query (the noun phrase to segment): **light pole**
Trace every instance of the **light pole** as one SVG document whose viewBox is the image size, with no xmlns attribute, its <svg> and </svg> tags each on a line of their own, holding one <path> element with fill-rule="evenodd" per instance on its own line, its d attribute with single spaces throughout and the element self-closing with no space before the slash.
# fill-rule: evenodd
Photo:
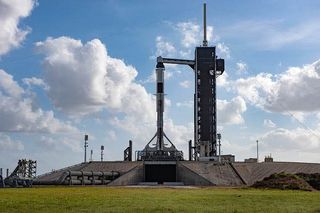
<svg viewBox="0 0 320 213">
<path fill-rule="evenodd" d="M 86 157 L 87 159 L 86 152 L 87 154 L 88 140 L 88 135 L 86 134 L 84 138 L 85 142 L 84 145 L 85 151 L 84 156 L 84 160 L 85 164 L 87 161 Z"/>
<path fill-rule="evenodd" d="M 221 163 L 221 135 L 219 132 L 217 135 L 218 141 L 219 145 L 218 143 L 219 149 L 219 153 L 218 160 L 219 158 L 219 163 Z"/>
<path fill-rule="evenodd" d="M 91 149 L 90 157 L 90 161 L 93 161 L 93 150 Z"/>
<path fill-rule="evenodd" d="M 104 148 L 103 144 L 101 147 L 101 161 L 103 161 L 103 157 L 104 153 L 103 154 Z"/>
<path fill-rule="evenodd" d="M 257 164 L 259 161 L 259 151 L 258 147 L 260 147 L 258 145 L 259 141 L 257 140 L 256 139 L 257 147 Z"/>
</svg>

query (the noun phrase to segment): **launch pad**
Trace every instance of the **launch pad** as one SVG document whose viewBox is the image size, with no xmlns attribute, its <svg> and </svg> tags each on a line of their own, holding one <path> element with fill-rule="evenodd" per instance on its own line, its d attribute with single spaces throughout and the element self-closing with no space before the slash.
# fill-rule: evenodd
<svg viewBox="0 0 320 213">
<path fill-rule="evenodd" d="M 208 46 L 206 31 L 206 5 L 204 4 L 204 35 L 202 46 L 196 47 L 193 60 L 166 58 L 161 56 L 157 57 L 156 70 L 156 111 L 157 115 L 156 132 L 143 149 L 135 152 L 133 159 L 133 142 L 129 140 L 129 145 L 124 151 L 124 161 L 103 161 L 103 145 L 101 149 L 101 161 L 86 161 L 86 150 L 84 163 L 79 164 L 41 175 L 34 179 L 34 185 L 104 185 L 113 186 L 136 185 L 155 185 L 159 184 L 168 185 L 227 186 L 249 186 L 256 182 L 275 173 L 285 172 L 290 173 L 320 173 L 320 164 L 279 162 L 271 162 L 267 161 L 262 163 L 254 162 L 236 162 L 233 155 L 220 155 L 220 144 L 221 134 L 217 133 L 216 78 L 224 73 L 224 59 L 217 58 L 215 46 Z M 182 151 L 178 150 L 174 144 L 166 134 L 164 127 L 165 85 L 164 78 L 165 64 L 171 64 L 186 65 L 194 71 L 194 139 L 188 141 L 188 162 Z M 86 134 L 84 149 L 88 146 L 88 138 Z"/>
</svg>

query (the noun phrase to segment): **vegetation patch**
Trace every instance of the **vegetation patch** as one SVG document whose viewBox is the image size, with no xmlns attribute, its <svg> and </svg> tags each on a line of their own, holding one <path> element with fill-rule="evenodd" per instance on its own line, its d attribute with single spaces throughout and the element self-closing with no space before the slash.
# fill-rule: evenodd
<svg viewBox="0 0 320 213">
<path fill-rule="evenodd" d="M 313 189 L 306 180 L 302 178 L 297 175 L 284 173 L 279 173 L 277 174 L 273 174 L 270 176 L 265 178 L 261 181 L 259 181 L 252 185 L 253 187 L 258 188 L 281 189 L 284 190 L 286 189 L 293 190 L 302 190 L 309 191 L 313 190 Z"/>
<path fill-rule="evenodd" d="M 320 173 L 309 174 L 303 173 L 298 173 L 297 176 L 303 179 L 312 187 L 317 190 L 320 190 Z"/>
</svg>

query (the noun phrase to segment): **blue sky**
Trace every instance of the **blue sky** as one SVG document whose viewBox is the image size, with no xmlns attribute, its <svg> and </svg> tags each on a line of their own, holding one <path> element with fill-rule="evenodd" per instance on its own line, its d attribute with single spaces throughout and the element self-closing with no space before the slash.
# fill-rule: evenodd
<svg viewBox="0 0 320 213">
<path fill-rule="evenodd" d="M 105 145 L 105 160 L 121 160 L 123 151 L 129 139 L 133 139 L 135 150 L 141 150 L 155 132 L 155 120 L 154 97 L 155 90 L 153 73 L 157 56 L 193 59 L 194 48 L 202 43 L 202 3 L 197 1 L 43 1 L 26 0 L 20 1 L 0 0 L 0 23 L 4 29 L 0 35 L 0 167 L 13 169 L 19 157 L 38 160 L 39 173 L 81 162 L 83 158 L 83 134 L 89 133 L 89 148 L 94 150 L 94 159 L 99 160 L 100 146 Z M 297 161 L 320 162 L 320 105 L 318 92 L 320 80 L 320 63 L 319 59 L 320 35 L 319 16 L 320 1 L 207 1 L 207 19 L 210 45 L 216 45 L 219 56 L 226 60 L 226 71 L 218 80 L 218 112 L 219 130 L 222 134 L 222 149 L 224 154 L 234 153 L 237 160 L 255 156 L 255 141 L 260 140 L 261 158 L 270 154 L 278 161 Z M 165 120 L 167 134 L 187 158 L 187 141 L 193 138 L 193 111 L 192 107 L 193 87 L 193 70 L 183 66 L 167 66 L 165 88 L 167 94 Z"/>
</svg>

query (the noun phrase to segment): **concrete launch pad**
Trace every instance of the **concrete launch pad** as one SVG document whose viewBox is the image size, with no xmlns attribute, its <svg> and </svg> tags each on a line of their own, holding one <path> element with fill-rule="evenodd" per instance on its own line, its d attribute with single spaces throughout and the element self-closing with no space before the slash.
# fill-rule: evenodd
<svg viewBox="0 0 320 213">
<path fill-rule="evenodd" d="M 316 163 L 277 162 L 249 163 L 240 162 L 219 164 L 215 162 L 187 161 L 179 161 L 163 162 L 159 161 L 137 162 L 109 161 L 103 162 L 92 162 L 79 164 L 38 176 L 34 181 L 34 185 L 100 185 L 115 186 L 138 185 L 140 184 L 145 185 L 149 183 L 150 185 L 161 184 L 165 185 L 170 183 L 174 186 L 174 183 L 195 186 L 249 186 L 258 181 L 275 173 L 285 172 L 294 174 L 297 173 L 320 173 L 320 164 Z M 99 175 L 93 176 L 100 173 L 109 174 L 114 174 L 114 178 L 104 182 L 99 181 Z M 70 172 L 77 174 L 76 171 L 80 173 L 70 178 Z"/>
</svg>

